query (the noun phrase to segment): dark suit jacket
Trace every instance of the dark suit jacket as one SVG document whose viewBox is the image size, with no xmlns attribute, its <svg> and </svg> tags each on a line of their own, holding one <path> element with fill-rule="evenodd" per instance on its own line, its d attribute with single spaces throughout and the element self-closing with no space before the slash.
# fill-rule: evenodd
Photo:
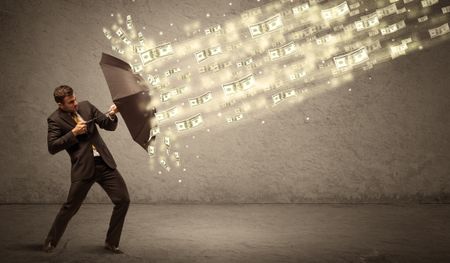
<svg viewBox="0 0 450 263">
<path fill-rule="evenodd" d="M 95 164 L 91 145 L 94 145 L 107 165 L 112 169 L 116 169 L 116 164 L 111 154 L 106 145 L 103 141 L 97 129 L 96 124 L 101 128 L 106 130 L 113 131 L 116 129 L 118 122 L 117 116 L 113 116 L 113 120 L 101 112 L 93 105 L 88 101 L 83 101 L 78 104 L 78 112 L 85 121 L 97 117 L 97 119 L 87 125 L 88 133 L 76 136 L 71 131 L 76 125 L 75 121 L 71 117 L 70 113 L 64 111 L 59 108 L 47 118 L 48 126 L 48 150 L 52 155 L 62 150 L 66 150 L 70 156 L 71 162 L 71 182 L 75 182 L 83 179 L 92 177 L 95 172 Z"/>
</svg>

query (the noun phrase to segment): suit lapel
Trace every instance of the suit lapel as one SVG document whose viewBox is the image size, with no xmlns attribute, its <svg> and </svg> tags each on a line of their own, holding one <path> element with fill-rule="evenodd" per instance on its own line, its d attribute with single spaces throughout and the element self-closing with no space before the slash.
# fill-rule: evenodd
<svg viewBox="0 0 450 263">
<path fill-rule="evenodd" d="M 68 124 L 73 127 L 77 125 L 76 124 L 75 122 L 70 115 L 71 114 L 60 109 L 58 109 L 59 115 L 63 121 L 64 121 Z"/>
</svg>

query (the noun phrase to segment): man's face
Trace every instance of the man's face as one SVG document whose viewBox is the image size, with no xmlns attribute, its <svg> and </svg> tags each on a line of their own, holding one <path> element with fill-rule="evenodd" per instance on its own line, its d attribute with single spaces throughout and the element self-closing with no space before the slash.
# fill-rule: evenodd
<svg viewBox="0 0 450 263">
<path fill-rule="evenodd" d="M 78 104 L 76 100 L 76 96 L 74 95 L 70 96 L 68 96 L 64 97 L 64 99 L 63 103 L 58 103 L 59 107 L 63 110 L 69 112 L 74 112 L 78 110 Z"/>
</svg>

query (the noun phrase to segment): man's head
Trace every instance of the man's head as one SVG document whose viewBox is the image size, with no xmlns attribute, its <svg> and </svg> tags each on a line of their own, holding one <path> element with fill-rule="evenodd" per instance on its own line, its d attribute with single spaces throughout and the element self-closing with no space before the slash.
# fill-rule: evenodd
<svg viewBox="0 0 450 263">
<path fill-rule="evenodd" d="M 60 109 L 64 111 L 70 112 L 74 112 L 77 110 L 78 104 L 76 100 L 76 98 L 73 94 L 73 90 L 70 86 L 64 85 L 62 85 L 54 89 L 54 98 Z"/>
</svg>

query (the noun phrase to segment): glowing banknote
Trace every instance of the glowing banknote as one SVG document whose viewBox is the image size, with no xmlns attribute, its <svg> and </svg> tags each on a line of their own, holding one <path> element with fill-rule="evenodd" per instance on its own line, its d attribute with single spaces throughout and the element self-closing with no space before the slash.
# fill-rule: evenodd
<svg viewBox="0 0 450 263">
<path fill-rule="evenodd" d="M 216 72 L 220 70 L 228 67 L 232 65 L 232 62 L 224 62 L 222 63 L 214 63 L 210 65 L 206 66 L 204 66 L 199 69 L 200 73 L 212 72 Z"/>
<path fill-rule="evenodd" d="M 345 1 L 338 5 L 327 9 L 321 10 L 321 14 L 322 18 L 326 20 L 330 20 L 343 17 L 350 12 L 349 5 L 348 7 L 347 1 Z"/>
<path fill-rule="evenodd" d="M 179 152 L 174 152 L 174 156 L 176 161 L 176 165 L 179 166 L 180 166 L 180 165 L 181 161 L 180 163 L 181 158 L 180 160 L 180 156 Z"/>
<path fill-rule="evenodd" d="M 269 33 L 281 28 L 283 25 L 281 14 L 277 14 L 267 19 L 262 22 L 248 26 L 248 28 L 252 37 L 253 38 L 258 37 L 267 33 Z"/>
<path fill-rule="evenodd" d="M 184 93 L 187 88 L 185 87 L 187 86 L 182 86 L 171 90 L 165 91 L 160 93 L 161 102 L 166 102 L 172 99 L 173 97 L 178 96 Z"/>
<path fill-rule="evenodd" d="M 407 54 L 406 53 L 407 48 L 408 50 L 408 44 L 412 42 L 412 38 L 411 37 L 409 38 L 403 39 L 400 44 L 391 46 L 390 49 L 391 58 L 393 59 L 399 56 Z"/>
<path fill-rule="evenodd" d="M 141 46 L 143 47 L 145 43 L 143 34 L 142 32 L 138 32 L 138 39 Z M 138 53 L 140 53 L 139 51 Z"/>
<path fill-rule="evenodd" d="M 212 100 L 212 92 L 210 91 L 198 97 L 194 98 L 190 98 L 189 101 L 190 106 L 192 107 L 207 103 L 208 102 Z"/>
<path fill-rule="evenodd" d="M 367 48 L 364 46 L 356 50 L 339 56 L 333 57 L 333 59 L 335 63 L 336 69 L 341 70 L 350 68 L 354 66 L 362 63 L 368 60 L 369 58 Z"/>
<path fill-rule="evenodd" d="M 171 170 L 170 166 L 168 166 L 165 160 L 161 159 L 160 161 L 160 165 L 169 172 Z"/>
<path fill-rule="evenodd" d="M 253 74 L 250 74 L 236 81 L 224 84 L 222 84 L 222 88 L 226 96 L 234 94 L 242 91 L 246 91 L 252 88 L 256 82 Z"/>
<path fill-rule="evenodd" d="M 178 110 L 176 106 L 174 106 L 164 111 L 155 113 L 155 117 L 156 117 L 159 122 L 160 120 L 160 122 L 171 118 L 175 116 L 178 112 Z"/>
<path fill-rule="evenodd" d="M 406 27 L 404 20 L 403 20 L 396 23 L 390 25 L 384 28 L 381 28 L 380 31 L 383 36 L 386 35 L 391 34 L 398 31 L 398 30 L 402 29 Z"/>
<path fill-rule="evenodd" d="M 288 98 L 292 97 L 297 96 L 297 92 L 293 89 L 285 91 L 282 91 L 272 95 L 273 106 L 274 106 L 278 104 Z"/>
<path fill-rule="evenodd" d="M 304 3 L 300 5 L 296 6 L 292 8 L 292 13 L 293 11 L 294 16 L 296 16 L 300 15 L 305 12 L 310 8 L 308 3 L 306 3 L 308 2 Z"/>
<path fill-rule="evenodd" d="M 126 20 L 127 29 L 130 30 L 134 27 L 133 26 L 131 15 L 127 15 Z"/>
<path fill-rule="evenodd" d="M 221 46 L 218 46 L 214 47 L 196 52 L 194 54 L 195 57 L 197 62 L 199 63 L 207 59 L 208 58 L 222 53 L 222 49 Z"/>
<path fill-rule="evenodd" d="M 424 22 L 428 20 L 428 16 L 426 15 L 418 18 L 418 22 L 420 23 Z"/>
<path fill-rule="evenodd" d="M 230 117 L 228 117 L 226 119 L 228 123 L 229 123 L 238 121 L 242 119 L 243 118 L 243 114 L 241 113 L 234 116 Z"/>
<path fill-rule="evenodd" d="M 443 14 L 445 14 L 450 13 L 450 6 L 446 6 L 441 8 Z"/>
<path fill-rule="evenodd" d="M 268 51 L 269 57 L 271 61 L 273 61 L 290 55 L 295 53 L 297 51 L 296 46 L 297 45 L 293 42 L 290 42 L 278 48 L 270 49 Z"/>
<path fill-rule="evenodd" d="M 174 52 L 172 45 L 170 43 L 166 43 L 158 46 L 154 48 L 148 49 L 139 54 L 142 64 L 146 65 L 147 64 L 155 60 L 156 59 L 164 57 L 175 53 Z"/>
<path fill-rule="evenodd" d="M 131 65 L 133 73 L 138 73 L 142 71 L 143 71 L 143 67 L 142 64 L 133 64 L 135 65 Z"/>
<path fill-rule="evenodd" d="M 129 45 L 131 45 L 131 41 L 126 35 L 123 29 L 121 28 L 119 28 L 116 32 L 116 33 L 121 40 L 126 44 Z"/>
<path fill-rule="evenodd" d="M 203 123 L 203 119 L 200 113 L 196 115 L 195 115 L 192 117 L 185 120 L 175 122 L 176 127 L 177 131 L 182 131 L 197 127 Z"/>
<path fill-rule="evenodd" d="M 374 12 L 374 13 L 365 16 L 361 16 L 360 19 L 360 20 L 354 22 L 355 27 L 357 31 L 361 31 L 375 26 L 379 25 L 379 21 L 377 12 Z"/>
<path fill-rule="evenodd" d="M 321 37 L 320 37 L 316 39 L 316 43 L 319 45 L 322 45 L 330 42 L 334 40 L 336 38 L 333 35 L 329 34 L 326 35 Z"/>
<path fill-rule="evenodd" d="M 213 26 L 209 28 L 205 29 L 205 35 L 209 35 L 210 34 L 215 33 L 217 34 L 222 32 L 222 28 L 221 25 L 217 25 Z"/>
<path fill-rule="evenodd" d="M 111 40 L 112 36 L 110 31 L 108 29 L 104 28 L 103 27 L 103 32 L 105 36 L 108 40 Z"/>
<path fill-rule="evenodd" d="M 440 1 L 438 0 L 422 0 L 421 3 L 422 7 L 425 7 L 423 8 L 428 7 L 436 4 Z"/>
<path fill-rule="evenodd" d="M 388 16 L 394 14 L 396 14 L 398 10 L 397 11 L 397 7 L 395 3 L 392 4 L 383 8 L 376 9 L 376 12 L 379 18 L 384 18 L 382 17 Z"/>
<path fill-rule="evenodd" d="M 165 72 L 165 76 L 168 77 L 178 72 L 180 72 L 181 69 L 179 68 L 172 68 Z"/>
<path fill-rule="evenodd" d="M 157 127 L 153 127 L 150 131 L 150 135 L 149 138 L 151 138 L 155 136 L 160 133 L 160 129 L 159 126 L 155 126 Z"/>
<path fill-rule="evenodd" d="M 248 58 L 242 61 L 236 63 L 236 66 L 239 68 L 245 66 L 247 66 L 253 63 L 253 59 L 251 58 L 252 57 Z"/>
<path fill-rule="evenodd" d="M 438 27 L 434 28 L 428 30 L 431 38 L 432 39 L 436 37 L 444 35 L 449 33 L 449 24 L 447 23 L 444 24 Z"/>
<path fill-rule="evenodd" d="M 299 71 L 289 75 L 290 80 L 294 81 L 297 80 L 298 80 L 304 77 L 306 74 L 304 70 L 300 70 L 302 71 Z"/>
</svg>

